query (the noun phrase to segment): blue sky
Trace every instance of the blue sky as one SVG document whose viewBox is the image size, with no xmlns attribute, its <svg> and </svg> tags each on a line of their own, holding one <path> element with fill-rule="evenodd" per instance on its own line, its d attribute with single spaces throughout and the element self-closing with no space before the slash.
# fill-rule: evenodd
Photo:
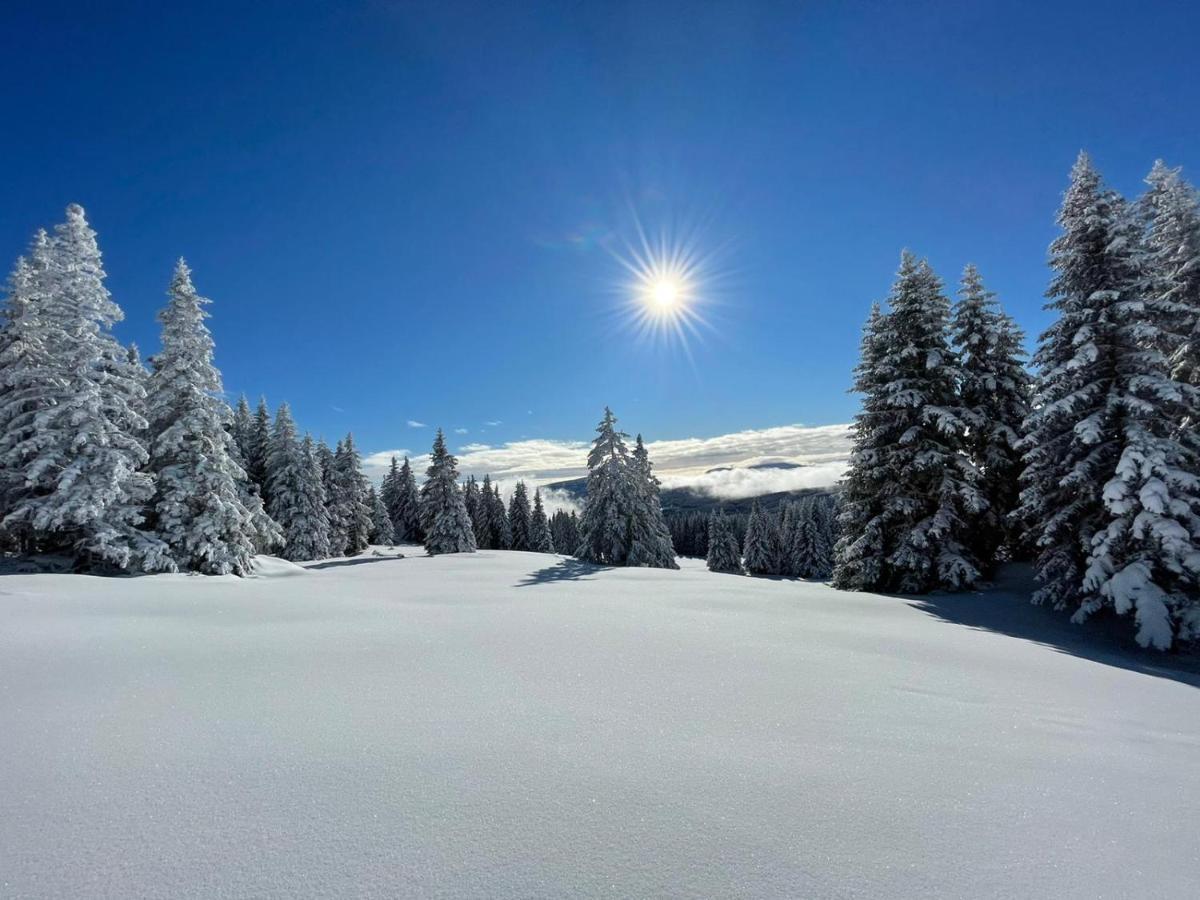
<svg viewBox="0 0 1200 900">
<path fill-rule="evenodd" d="M 0 254 L 15 259 L 36 227 L 58 221 L 67 202 L 82 202 L 99 234 L 113 293 L 128 315 L 119 335 L 154 350 L 158 309 L 176 256 L 185 255 L 212 307 L 219 362 L 228 390 L 290 401 L 302 426 L 332 437 L 353 428 L 365 450 L 427 447 L 432 434 L 407 422 L 446 426 L 460 446 L 535 438 L 586 439 L 606 402 L 628 427 L 660 440 L 849 420 L 857 401 L 845 393 L 868 305 L 886 294 L 902 246 L 927 256 L 949 282 L 972 260 L 1027 330 L 1038 331 L 1054 213 L 1074 154 L 1086 147 L 1115 187 L 1133 193 L 1158 155 L 1200 179 L 1200 15 L 1192 3 L 677 3 L 416 4 L 376 1 L 336 3 L 6 4 L 0 15 L 0 82 L 4 87 Z M 696 285 L 708 327 L 688 344 L 636 340 L 622 309 L 624 273 L 611 251 L 634 237 L 635 219 L 650 233 L 690 238 L 709 259 L 710 278 Z"/>
</svg>

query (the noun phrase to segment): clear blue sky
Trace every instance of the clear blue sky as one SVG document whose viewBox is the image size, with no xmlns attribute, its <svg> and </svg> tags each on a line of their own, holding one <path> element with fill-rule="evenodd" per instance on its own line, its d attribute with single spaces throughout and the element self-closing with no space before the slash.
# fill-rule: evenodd
<svg viewBox="0 0 1200 900">
<path fill-rule="evenodd" d="M 586 437 L 607 402 L 628 426 L 658 440 L 775 425 L 848 421 L 857 401 L 845 393 L 867 305 L 886 294 L 902 246 L 927 256 L 949 282 L 972 260 L 1028 331 L 1041 329 L 1046 249 L 1069 166 L 1082 146 L 1116 187 L 1134 193 L 1157 155 L 1200 178 L 1200 16 L 1193 2 L 555 3 L 278 3 L 5 3 L 0 16 L 0 75 L 5 123 L 0 141 L 0 257 L 15 259 L 36 227 L 58 221 L 67 202 L 82 202 L 99 233 L 113 293 L 128 314 L 119 334 L 152 352 L 173 259 L 185 254 L 212 308 L 219 363 L 229 390 L 291 401 L 302 426 L 332 436 L 353 428 L 365 449 L 428 445 L 405 421 L 469 428 L 471 441 Z M 621 270 L 601 242 L 628 234 L 632 209 L 651 231 L 698 229 L 704 249 L 720 248 L 721 299 L 690 363 L 676 347 L 633 341 L 614 313 Z"/>
</svg>

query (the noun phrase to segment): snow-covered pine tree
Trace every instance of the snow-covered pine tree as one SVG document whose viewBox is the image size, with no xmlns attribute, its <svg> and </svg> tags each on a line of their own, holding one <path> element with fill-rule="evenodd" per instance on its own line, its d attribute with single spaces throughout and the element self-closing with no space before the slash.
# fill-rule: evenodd
<svg viewBox="0 0 1200 900">
<path fill-rule="evenodd" d="M 779 574 L 788 577 L 798 577 L 801 573 L 800 543 L 803 529 L 802 510 L 806 504 L 807 498 L 797 501 L 784 504 L 780 518 L 779 537 L 780 541 Z"/>
<path fill-rule="evenodd" d="M 144 507 L 154 492 L 152 476 L 140 471 L 147 461 L 146 449 L 134 434 L 146 426 L 137 409 L 145 394 L 139 378 L 129 370 L 126 353 L 111 334 L 111 326 L 124 316 L 102 283 L 105 277 L 95 236 L 80 206 L 72 204 L 51 239 L 38 238 L 30 255 L 29 289 L 37 310 L 27 321 L 30 355 L 4 369 L 5 386 L 8 391 L 6 431 L 0 438 L 5 469 L 23 473 L 23 482 L 10 500 L 3 526 L 7 532 L 22 532 L 38 541 L 41 549 L 72 552 L 81 566 L 102 562 L 140 571 L 161 571 L 175 568 L 167 546 L 154 535 L 141 529 Z"/>
<path fill-rule="evenodd" d="M 397 508 L 398 499 L 400 490 L 400 472 L 398 458 L 393 454 L 390 459 L 389 468 L 381 482 L 380 491 L 380 498 L 388 512 L 389 518 L 392 522 L 393 540 L 398 540 L 399 536 L 394 517 L 394 512 Z"/>
<path fill-rule="evenodd" d="M 473 533 L 475 534 L 477 549 L 482 549 L 481 538 L 483 527 L 485 520 L 479 485 L 474 476 L 470 474 L 463 485 L 463 494 L 464 504 L 471 520 Z"/>
<path fill-rule="evenodd" d="M 546 553 L 555 553 L 555 546 L 539 488 L 535 488 L 535 492 L 530 527 L 530 549 L 535 552 Z"/>
<path fill-rule="evenodd" d="M 40 317 L 50 258 L 50 239 L 44 230 L 38 230 L 28 256 L 19 258 L 9 279 L 0 332 L 0 521 L 23 498 L 33 493 L 25 478 L 25 466 L 33 457 L 37 445 L 29 440 L 34 436 L 37 413 L 48 403 L 43 393 L 45 375 L 51 362 L 44 342 L 45 336 Z M 36 550 L 32 525 L 29 521 L 10 522 L 4 528 L 7 541 L 20 552 L 28 554 Z"/>
<path fill-rule="evenodd" d="M 1109 351 L 1114 363 L 1115 374 L 1109 385 L 1106 409 L 1119 457 L 1103 488 L 1104 524 L 1092 540 L 1082 584 L 1083 599 L 1073 619 L 1080 622 L 1102 607 L 1111 606 L 1119 614 L 1134 612 L 1138 644 L 1166 650 L 1176 638 L 1189 639 L 1200 635 L 1200 458 L 1193 448 L 1195 442 L 1181 440 L 1179 425 L 1192 403 L 1194 387 L 1172 379 L 1168 354 L 1177 342 L 1172 328 L 1178 320 L 1179 305 L 1154 291 L 1141 245 L 1142 231 L 1132 209 L 1118 201 L 1114 206 L 1114 241 L 1104 249 L 1114 280 L 1097 290 L 1109 292 L 1108 318 L 1114 327 Z M 1106 436 L 1099 429 L 1095 436 L 1101 444 Z M 1105 419 L 1096 417 L 1100 429 Z"/>
<path fill-rule="evenodd" d="M 265 397 L 261 397 L 251 422 L 245 453 L 245 470 L 251 483 L 257 486 L 259 495 L 268 507 L 270 500 L 268 486 L 269 479 L 268 460 L 270 451 L 271 417 Z"/>
<path fill-rule="evenodd" d="M 1182 178 L 1179 169 L 1170 169 L 1159 159 L 1146 180 L 1150 188 L 1142 199 L 1141 204 L 1146 223 L 1147 272 L 1151 294 L 1168 312 L 1170 333 L 1163 349 L 1169 354 L 1170 376 L 1181 386 L 1180 438 L 1195 452 L 1200 452 L 1200 200 L 1195 189 Z"/>
<path fill-rule="evenodd" d="M 886 343 L 887 317 L 878 304 L 873 304 L 861 338 L 859 362 L 854 370 L 855 378 L 852 390 L 862 395 L 861 410 L 855 417 L 852 429 L 853 446 L 848 470 L 842 482 L 841 536 L 835 549 L 834 585 L 844 590 L 869 590 L 884 584 L 887 578 L 883 487 L 889 473 L 882 464 L 886 448 L 899 440 L 900 435 L 884 403 L 885 377 L 881 367 L 882 357 L 889 351 Z"/>
<path fill-rule="evenodd" d="M 317 446 L 310 435 L 306 434 L 301 444 L 303 464 L 304 503 L 301 509 L 302 515 L 293 518 L 294 523 L 303 518 L 308 520 L 305 540 L 297 539 L 294 548 L 296 552 L 305 554 L 307 559 L 322 559 L 332 555 L 329 541 L 330 527 L 322 465 Z"/>
<path fill-rule="evenodd" d="M 139 346 L 132 342 L 125 350 L 124 359 L 115 359 L 111 361 L 112 370 L 119 376 L 123 374 L 137 382 L 141 389 L 131 400 L 131 407 L 136 415 L 128 424 L 130 431 L 144 446 L 148 440 L 143 424 L 146 420 L 145 396 L 148 391 L 150 373 L 142 361 Z"/>
<path fill-rule="evenodd" d="M 492 485 L 489 474 L 485 474 L 480 489 L 476 504 L 477 515 L 473 520 L 473 529 L 476 537 L 477 549 L 497 549 L 492 527 Z"/>
<path fill-rule="evenodd" d="M 987 290 L 975 265 L 968 265 L 964 270 L 957 304 L 954 308 L 951 330 L 961 369 L 959 393 L 967 428 L 964 438 L 964 449 L 981 475 L 979 487 L 988 505 L 978 513 L 968 515 L 967 541 L 982 571 L 991 573 L 997 563 L 1019 555 L 1020 529 L 1011 514 L 1019 504 L 1020 449 L 1021 429 L 1030 409 L 1031 379 L 1024 366 L 1023 333 L 999 307 L 992 292 Z"/>
<path fill-rule="evenodd" d="M 638 433 L 628 469 L 632 485 L 631 495 L 633 500 L 630 517 L 630 543 L 625 565 L 631 566 L 678 569 L 670 533 L 663 516 L 659 493 L 659 481 L 655 476 L 641 434 Z"/>
<path fill-rule="evenodd" d="M 554 513 L 551 519 L 551 527 L 552 539 L 557 553 L 570 553 L 578 546 L 579 540 L 578 526 L 576 514 L 572 511 L 568 512 L 560 509 Z"/>
<path fill-rule="evenodd" d="M 320 470 L 311 439 L 306 437 L 303 443 L 298 440 L 289 405 L 285 402 L 278 407 L 270 443 L 268 461 L 271 516 L 279 525 L 283 538 L 280 554 L 283 558 L 296 561 L 318 559 L 329 555 L 329 522 Z"/>
<path fill-rule="evenodd" d="M 394 534 L 389 513 L 381 498 L 373 486 L 368 486 L 368 504 L 372 511 L 372 526 L 369 538 L 371 544 L 390 545 L 394 544 Z"/>
<path fill-rule="evenodd" d="M 325 441 L 318 442 L 316 453 L 322 476 L 322 483 L 326 500 L 327 517 L 329 522 L 329 537 L 330 555 L 335 556 L 345 555 L 349 540 L 350 523 L 347 517 L 347 503 L 343 498 L 343 487 L 340 481 L 338 459 L 343 453 L 342 442 L 338 442 L 336 449 L 331 449 Z"/>
<path fill-rule="evenodd" d="M 582 560 L 614 566 L 624 565 L 629 553 L 629 520 L 634 502 L 629 453 L 626 445 L 627 435 L 616 429 L 617 420 L 610 409 L 606 407 L 587 460 L 589 471 L 586 495 L 579 524 L 580 542 L 575 555 Z"/>
<path fill-rule="evenodd" d="M 348 434 L 339 444 L 339 450 L 335 457 L 336 482 L 337 486 L 338 520 L 346 528 L 346 543 L 342 554 L 350 556 L 360 554 L 369 544 L 374 514 L 368 501 L 368 484 L 361 471 L 361 458 L 355 447 L 352 434 Z"/>
<path fill-rule="evenodd" d="M 426 530 L 425 545 L 428 554 L 433 555 L 476 551 L 476 545 L 474 533 L 458 483 L 457 459 L 447 450 L 443 433 L 439 427 L 432 450 L 426 481 L 421 490 L 421 518 Z"/>
<path fill-rule="evenodd" d="M 860 373 L 870 401 L 855 424 L 856 440 L 846 492 L 852 497 L 850 520 L 843 523 L 848 533 L 848 550 L 861 541 L 878 546 L 877 530 L 887 555 L 879 581 L 867 582 L 844 569 L 839 586 L 921 593 L 937 588 L 957 589 L 975 583 L 980 567 L 967 543 L 970 516 L 985 508 L 976 467 L 962 451 L 966 420 L 956 392 L 960 375 L 955 355 L 949 345 L 950 303 L 931 267 L 905 250 L 889 300 L 890 314 L 880 318 L 882 352 L 872 361 L 870 373 Z M 862 521 L 855 478 L 864 478 L 863 467 L 876 469 L 864 477 L 879 501 L 878 512 Z"/>
<path fill-rule="evenodd" d="M 491 549 L 511 549 L 512 543 L 512 533 L 505 505 L 501 496 L 498 485 L 492 485 L 490 496 L 484 491 L 484 497 L 489 534 L 490 538 L 489 545 Z"/>
<path fill-rule="evenodd" d="M 531 513 L 527 491 L 524 482 L 518 481 L 514 489 L 508 511 L 508 519 L 511 536 L 510 549 L 520 551 L 528 551 L 532 549 L 531 540 Z"/>
<path fill-rule="evenodd" d="M 731 523 L 721 510 L 716 510 L 709 517 L 708 553 L 706 559 L 707 567 L 711 572 L 742 574 L 741 557 L 741 549 Z"/>
<path fill-rule="evenodd" d="M 795 575 L 802 578 L 826 579 L 830 577 L 833 566 L 834 534 L 833 503 L 826 497 L 814 496 L 803 498 L 796 506 L 796 534 L 792 550 L 793 556 L 791 565 Z"/>
<path fill-rule="evenodd" d="M 396 481 L 396 491 L 394 501 L 389 507 L 393 523 L 394 537 L 397 543 L 414 542 L 423 542 L 424 536 L 420 524 L 418 491 L 409 458 L 405 456 Z"/>
<path fill-rule="evenodd" d="M 778 531 L 778 524 L 772 515 L 756 501 L 752 505 L 743 548 L 743 558 L 746 571 L 751 575 L 778 575 L 780 567 L 780 553 Z"/>
<path fill-rule="evenodd" d="M 205 322 L 207 299 L 197 295 L 187 266 L 181 258 L 176 265 L 168 293 L 169 301 L 158 317 L 162 325 L 162 348 L 156 356 L 146 404 L 149 427 L 149 470 L 156 475 L 156 487 L 151 507 L 154 526 L 181 569 L 209 574 L 250 574 L 258 536 L 254 513 L 245 505 L 240 484 L 247 477 L 234 457 L 232 437 L 226 429 L 231 413 L 219 395 L 222 389 L 220 374 L 212 362 L 214 344 Z"/>
<path fill-rule="evenodd" d="M 230 430 L 235 442 L 239 462 L 247 472 L 248 477 L 250 477 L 248 459 L 250 454 L 251 438 L 254 428 L 254 420 L 246 396 L 242 393 L 236 405 Z"/>
<path fill-rule="evenodd" d="M 1195 537 L 1200 533 L 1194 456 L 1179 438 L 1178 414 L 1185 391 L 1169 375 L 1164 349 L 1171 305 L 1151 295 L 1144 272 L 1138 223 L 1122 197 L 1105 187 L 1085 153 L 1076 161 L 1058 220 L 1063 233 L 1051 244 L 1051 264 L 1056 273 L 1047 295 L 1059 319 L 1042 335 L 1034 362 L 1039 366 L 1033 410 L 1027 422 L 1021 517 L 1038 525 L 1037 576 L 1042 583 L 1033 600 L 1076 609 L 1073 620 L 1081 621 L 1103 606 L 1135 614 L 1139 644 L 1167 648 L 1175 635 L 1195 633 L 1194 603 L 1200 566 Z"/>
</svg>

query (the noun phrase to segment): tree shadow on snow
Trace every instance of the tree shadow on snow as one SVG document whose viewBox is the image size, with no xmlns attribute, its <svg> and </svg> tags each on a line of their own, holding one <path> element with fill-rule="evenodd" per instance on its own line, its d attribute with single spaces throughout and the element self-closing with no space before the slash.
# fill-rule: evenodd
<svg viewBox="0 0 1200 900">
<path fill-rule="evenodd" d="M 518 583 L 518 587 L 569 581 L 593 580 L 591 576 L 607 567 L 600 565 L 584 562 L 571 557 L 564 557 L 554 564 L 531 573 Z"/>
<path fill-rule="evenodd" d="M 311 564 L 304 567 L 310 570 L 320 570 L 360 565 L 381 562 L 403 560 L 404 556 L 396 555 L 394 556 L 368 556 L 334 560 Z"/>
<path fill-rule="evenodd" d="M 948 622 L 1033 642 L 1067 654 L 1100 663 L 1200 687 L 1200 655 L 1190 648 L 1176 653 L 1141 649 L 1134 640 L 1131 616 L 1098 615 L 1081 625 L 1070 622 L 1070 614 L 1031 604 L 1030 598 L 1036 587 L 1031 567 L 1023 565 L 1004 566 L 994 579 L 994 588 L 978 591 L 901 597 L 912 607 Z"/>
</svg>

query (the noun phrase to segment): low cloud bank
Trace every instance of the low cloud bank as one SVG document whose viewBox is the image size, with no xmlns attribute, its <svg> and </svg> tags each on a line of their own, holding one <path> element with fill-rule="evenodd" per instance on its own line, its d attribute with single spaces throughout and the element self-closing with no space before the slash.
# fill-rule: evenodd
<svg viewBox="0 0 1200 900">
<path fill-rule="evenodd" d="M 769 493 L 831 486 L 842 476 L 850 450 L 849 425 L 811 427 L 790 425 L 711 437 L 649 442 L 647 448 L 665 488 L 687 488 L 721 499 L 741 499 Z M 480 478 L 489 473 L 505 493 L 520 479 L 533 486 L 585 476 L 588 441 L 522 440 L 495 446 L 475 442 L 457 448 L 460 473 Z M 373 453 L 363 461 L 366 473 L 377 483 L 386 472 L 392 456 L 409 456 L 420 481 L 428 464 L 428 454 L 413 456 L 410 450 L 398 449 Z M 569 496 L 556 491 L 555 508 L 574 508 Z M 549 508 L 551 498 L 543 492 Z"/>
</svg>

